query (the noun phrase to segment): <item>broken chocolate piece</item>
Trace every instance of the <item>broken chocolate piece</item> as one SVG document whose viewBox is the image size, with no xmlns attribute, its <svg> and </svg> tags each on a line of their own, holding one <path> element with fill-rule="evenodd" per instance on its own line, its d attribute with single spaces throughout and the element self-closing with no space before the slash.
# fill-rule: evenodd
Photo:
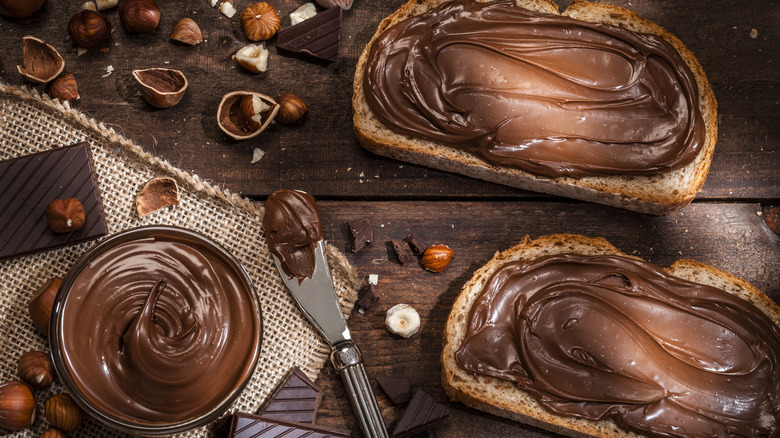
<svg viewBox="0 0 780 438">
<path fill-rule="evenodd" d="M 415 259 L 415 256 L 409 246 L 407 242 L 403 240 L 392 240 L 391 242 L 395 252 L 401 265 L 404 265 Z"/>
<path fill-rule="evenodd" d="M 361 289 L 357 303 L 360 307 L 366 310 L 369 310 L 376 305 L 379 301 L 379 297 L 375 293 L 375 289 L 374 285 L 369 283 L 367 286 Z"/>
<path fill-rule="evenodd" d="M 0 224 L 0 259 L 29 254 L 44 250 L 81 242 L 103 236 L 107 230 L 87 142 L 74 145 L 56 148 L 6 161 L 0 162 Z M 85 223 L 79 230 L 61 234 L 54 233 L 47 225 L 45 211 L 50 202 L 59 198 L 74 198 L 80 200 L 85 212 Z"/>
<path fill-rule="evenodd" d="M 395 405 L 406 403 L 411 399 L 411 388 L 409 379 L 402 376 L 382 376 L 376 378 L 377 381 L 382 390 Z"/>
<path fill-rule="evenodd" d="M 402 437 L 411 435 L 429 428 L 449 417 L 449 411 L 442 405 L 431 398 L 428 394 L 418 388 L 414 393 L 409 403 L 401 417 L 396 424 L 392 437 Z"/>
<path fill-rule="evenodd" d="M 338 7 L 332 7 L 302 22 L 278 32 L 276 48 L 292 52 L 305 54 L 329 62 L 335 61 L 338 57 L 342 16 L 342 9 Z"/>
<path fill-rule="evenodd" d="M 423 240 L 418 236 L 414 234 L 410 235 L 403 239 L 408 245 L 413 253 L 418 256 L 422 255 L 427 247 Z"/>
<path fill-rule="evenodd" d="M 298 368 L 294 367 L 283 382 L 260 412 L 263 417 L 279 420 L 310 424 L 314 423 L 318 409 L 322 399 L 322 390 L 313 382 Z"/>
<path fill-rule="evenodd" d="M 232 438 L 259 438 L 296 437 L 317 438 L 346 438 L 350 436 L 350 432 L 341 430 L 299 423 L 276 420 L 264 417 L 239 412 L 232 416 L 229 436 Z"/>
<path fill-rule="evenodd" d="M 370 222 L 366 219 L 359 219 L 361 220 L 348 222 L 350 236 L 352 243 L 352 252 L 355 253 L 371 243 L 373 239 L 373 234 Z"/>
</svg>

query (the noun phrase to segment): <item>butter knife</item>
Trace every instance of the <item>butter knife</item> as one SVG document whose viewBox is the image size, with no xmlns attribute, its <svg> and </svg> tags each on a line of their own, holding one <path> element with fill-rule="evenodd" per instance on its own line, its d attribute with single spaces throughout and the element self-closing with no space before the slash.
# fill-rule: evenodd
<svg viewBox="0 0 780 438">
<path fill-rule="evenodd" d="M 282 278 L 293 298 L 306 317 L 321 334 L 332 349 L 330 359 L 333 366 L 340 374 L 363 435 L 368 438 L 389 438 L 388 433 L 364 368 L 360 351 L 351 339 L 351 335 L 339 306 L 331 275 L 324 252 L 325 240 L 319 240 L 314 251 L 314 270 L 311 277 L 300 280 L 294 276 L 286 274 L 278 257 L 272 254 L 273 259 Z"/>
</svg>

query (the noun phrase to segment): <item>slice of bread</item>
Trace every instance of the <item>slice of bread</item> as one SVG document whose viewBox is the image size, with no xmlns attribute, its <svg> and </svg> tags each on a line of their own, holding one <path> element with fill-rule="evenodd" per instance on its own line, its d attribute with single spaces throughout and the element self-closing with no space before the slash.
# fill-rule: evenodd
<svg viewBox="0 0 780 438">
<path fill-rule="evenodd" d="M 619 255 L 639 259 L 623 253 L 603 239 L 570 234 L 547 235 L 532 241 L 528 236 L 515 246 L 495 255 L 489 262 L 475 272 L 454 303 L 445 328 L 442 358 L 442 385 L 449 398 L 482 411 L 532 425 L 536 427 L 572 437 L 590 436 L 601 437 L 636 437 L 641 435 L 620 428 L 612 421 L 597 421 L 556 415 L 537 402 L 530 394 L 519 389 L 515 382 L 472 373 L 459 368 L 455 358 L 455 353 L 463 343 L 472 305 L 493 273 L 505 263 L 520 260 L 532 260 L 542 256 L 566 253 L 574 253 L 588 255 Z M 758 289 L 741 279 L 717 269 L 692 260 L 679 260 L 666 270 L 671 275 L 695 282 L 716 287 L 751 302 L 780 327 L 780 307 Z"/>
<path fill-rule="evenodd" d="M 516 168 L 494 165 L 473 154 L 432 141 L 397 133 L 391 130 L 378 119 L 366 102 L 363 86 L 364 73 L 372 45 L 384 30 L 407 18 L 418 15 L 445 2 L 444 0 L 411 0 L 381 22 L 376 32 L 358 61 L 353 87 L 354 128 L 359 141 L 364 148 L 379 155 L 515 187 L 609 205 L 645 213 L 660 215 L 669 213 L 690 203 L 701 188 L 707 176 L 717 136 L 717 105 L 714 94 L 698 61 L 682 42 L 661 27 L 629 10 L 615 6 L 579 0 L 574 0 L 562 15 L 589 22 L 610 24 L 639 32 L 657 34 L 674 46 L 693 72 L 698 86 L 700 107 L 707 133 L 705 144 L 694 161 L 684 167 L 656 176 L 593 176 L 581 178 L 563 177 L 552 178 L 536 175 Z M 557 5 L 551 0 L 516 0 L 518 5 L 533 11 L 559 15 Z"/>
</svg>

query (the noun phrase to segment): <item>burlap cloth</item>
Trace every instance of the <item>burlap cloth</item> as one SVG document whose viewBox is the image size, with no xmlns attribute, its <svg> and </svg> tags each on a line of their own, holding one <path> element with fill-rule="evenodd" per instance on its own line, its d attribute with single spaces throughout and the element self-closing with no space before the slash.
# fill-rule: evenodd
<svg viewBox="0 0 780 438">
<path fill-rule="evenodd" d="M 304 318 L 289 296 L 271 260 L 261 224 L 264 211 L 261 205 L 214 186 L 157 158 L 103 124 L 34 90 L 13 87 L 0 83 L 0 160 L 7 159 L 81 141 L 90 143 L 109 234 L 144 225 L 165 224 L 185 227 L 207 235 L 228 249 L 243 265 L 254 283 L 261 305 L 263 320 L 263 339 L 261 357 L 251 381 L 229 411 L 256 412 L 292 365 L 296 365 L 314 380 L 327 359 L 329 349 Z M 27 350 L 49 350 L 48 341 L 34 329 L 26 307 L 30 297 L 43 282 L 53 276 L 63 276 L 81 255 L 98 241 L 94 241 L 0 262 L 0 381 L 17 380 L 17 360 Z M 156 176 L 171 176 L 179 182 L 181 206 L 139 218 L 135 209 L 135 195 L 145 182 Z M 356 298 L 357 275 L 339 250 L 329 246 L 328 257 L 344 314 L 349 315 Z M 35 391 L 40 414 L 32 428 L 15 433 L 11 436 L 36 437 L 49 427 L 42 410 L 50 394 L 65 391 L 60 383 L 56 382 L 49 390 Z M 70 436 L 87 437 L 113 437 L 123 435 L 89 418 Z M 176 435 L 183 437 L 210 436 L 209 428 L 204 428 Z"/>
</svg>

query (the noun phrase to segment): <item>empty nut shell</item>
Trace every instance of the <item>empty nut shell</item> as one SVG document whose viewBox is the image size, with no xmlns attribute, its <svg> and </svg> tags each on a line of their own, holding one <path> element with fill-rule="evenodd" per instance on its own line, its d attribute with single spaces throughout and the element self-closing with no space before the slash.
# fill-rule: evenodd
<svg viewBox="0 0 780 438">
<path fill-rule="evenodd" d="M 137 70 L 131 72 L 139 85 L 142 97 L 150 104 L 157 108 L 169 108 L 179 103 L 183 96 L 188 86 L 188 81 L 182 72 L 177 70 L 161 68 L 149 68 L 151 69 Z"/>
<path fill-rule="evenodd" d="M 65 64 L 63 59 L 56 49 L 50 45 L 39 39 L 32 36 L 25 36 L 23 39 L 23 62 L 24 66 L 17 66 L 18 72 L 29 81 L 35 83 L 47 83 L 54 79 L 63 71 Z"/>
<path fill-rule="evenodd" d="M 78 100 L 80 97 L 78 91 L 77 83 L 74 75 L 69 73 L 57 78 L 52 84 L 49 93 L 52 98 L 55 98 L 61 101 L 69 101 Z"/>
<path fill-rule="evenodd" d="M 84 414 L 82 410 L 73 400 L 69 394 L 62 393 L 52 395 L 46 402 L 45 407 L 45 413 L 46 417 L 52 426 L 60 430 L 68 432 L 74 430 L 81 424 Z"/>
<path fill-rule="evenodd" d="M 68 33 L 71 39 L 76 46 L 86 49 L 95 47 L 107 40 L 111 32 L 111 25 L 109 20 L 101 13 L 96 11 L 85 9 L 75 14 L 70 21 L 68 25 Z"/>
<path fill-rule="evenodd" d="M 225 94 L 220 103 L 217 113 L 217 122 L 221 130 L 231 137 L 237 140 L 243 140 L 255 137 L 265 130 L 277 114 L 279 110 L 279 106 L 276 101 L 264 94 L 248 91 L 238 91 Z M 258 98 L 268 106 L 268 109 L 261 113 L 259 126 L 247 126 L 240 115 L 241 102 L 248 96 L 253 96 Z"/>
<path fill-rule="evenodd" d="M 280 27 L 280 18 L 274 7 L 265 2 L 259 2 L 248 7 L 243 10 L 241 16 L 242 27 L 247 38 L 252 41 L 262 41 L 267 40 L 274 36 Z"/>
<path fill-rule="evenodd" d="M 154 0 L 122 0 L 119 6 L 119 10 L 120 20 L 127 31 L 133 33 L 148 33 L 152 32 L 157 28 L 160 18 L 160 9 Z"/>
<path fill-rule="evenodd" d="M 195 21 L 189 18 L 181 18 L 176 24 L 170 36 L 170 38 L 176 41 L 193 46 L 201 43 L 203 39 L 201 30 Z"/>
</svg>

